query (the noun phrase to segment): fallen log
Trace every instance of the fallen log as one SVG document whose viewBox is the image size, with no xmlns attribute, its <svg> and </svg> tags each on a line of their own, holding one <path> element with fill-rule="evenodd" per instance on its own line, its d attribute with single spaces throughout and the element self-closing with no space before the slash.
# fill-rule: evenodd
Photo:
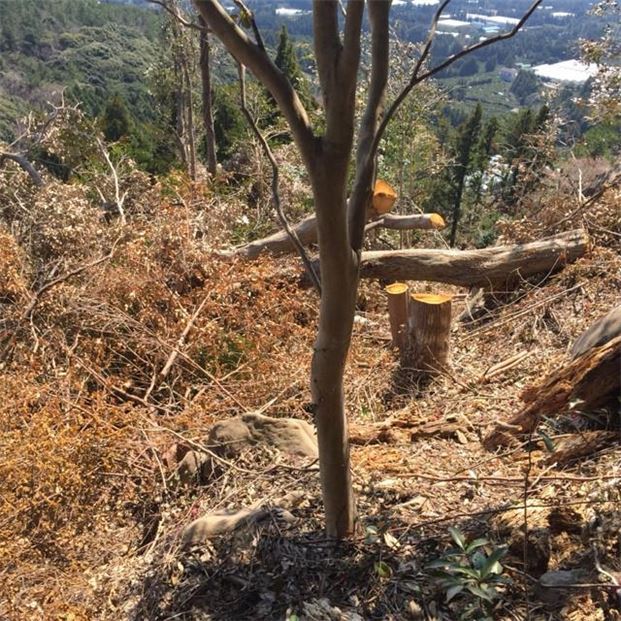
<svg viewBox="0 0 621 621">
<path fill-rule="evenodd" d="M 388 251 L 371 251 L 362 253 L 361 276 L 365 278 L 376 278 L 391 281 L 403 281 L 410 280 L 439 282 L 465 287 L 493 285 L 533 275 L 556 271 L 585 254 L 589 240 L 586 230 L 578 229 L 531 243 L 511 246 L 499 246 L 476 250 L 415 249 Z"/>
<path fill-rule="evenodd" d="M 445 222 L 439 214 L 425 214 L 403 215 L 384 214 L 380 217 L 369 222 L 366 227 L 367 231 L 378 227 L 395 230 L 436 230 L 445 227 Z M 249 260 L 256 259 L 263 251 L 275 255 L 291 253 L 295 252 L 295 248 L 290 238 L 285 231 L 279 231 L 271 235 L 238 247 L 222 254 L 226 256 L 239 256 Z M 306 246 L 317 243 L 316 217 L 312 215 L 305 218 L 292 227 L 302 244 Z"/>
<path fill-rule="evenodd" d="M 558 415 L 569 410 L 572 402 L 579 402 L 580 410 L 589 411 L 604 405 L 617 398 L 621 391 L 621 375 L 619 371 L 621 364 L 621 335 L 598 347 L 594 347 L 567 363 L 544 379 L 540 385 L 528 388 L 521 397 L 526 404 L 523 409 L 507 422 L 501 422 L 483 439 L 486 449 L 493 450 L 502 445 L 510 444 L 517 435 L 527 434 L 535 430 L 542 417 Z"/>
</svg>

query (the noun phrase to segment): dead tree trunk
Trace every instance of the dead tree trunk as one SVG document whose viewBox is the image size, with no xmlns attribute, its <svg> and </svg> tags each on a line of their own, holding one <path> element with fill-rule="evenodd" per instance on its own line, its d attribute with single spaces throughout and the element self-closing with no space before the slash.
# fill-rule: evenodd
<svg viewBox="0 0 621 621">
<path fill-rule="evenodd" d="M 476 250 L 413 249 L 400 251 L 375 251 L 362 253 L 361 277 L 396 281 L 419 280 L 438 282 L 467 287 L 478 286 L 487 286 L 528 277 L 532 275 L 549 273 L 559 270 L 566 264 L 574 261 L 585 254 L 588 248 L 588 234 L 583 230 L 576 230 L 538 241 L 514 246 L 500 246 Z"/>
<path fill-rule="evenodd" d="M 452 296 L 444 295 L 416 293 L 411 295 L 409 302 L 409 349 L 406 362 L 408 366 L 429 375 L 435 374 L 448 366 L 452 301 Z"/>
<path fill-rule="evenodd" d="M 548 376 L 540 385 L 531 387 L 524 391 L 522 398 L 527 404 L 509 421 L 500 423 L 485 437 L 484 444 L 491 451 L 499 446 L 512 443 L 517 435 L 526 434 L 535 430 L 542 417 L 558 415 L 568 410 L 572 401 L 580 400 L 580 409 L 587 411 L 604 405 L 617 398 L 621 390 L 621 336 L 617 336 L 601 345 L 589 349 Z"/>
</svg>

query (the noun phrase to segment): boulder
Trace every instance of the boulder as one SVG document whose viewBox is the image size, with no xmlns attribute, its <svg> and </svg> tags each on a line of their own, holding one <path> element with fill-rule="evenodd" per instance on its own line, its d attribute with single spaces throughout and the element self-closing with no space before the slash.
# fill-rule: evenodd
<svg viewBox="0 0 621 621">
<path fill-rule="evenodd" d="M 317 458 L 318 454 L 317 442 L 313 427 L 305 421 L 291 418 L 273 418 L 254 412 L 250 412 L 215 424 L 210 431 L 208 441 L 210 445 L 215 445 L 216 449 L 228 455 L 234 455 L 247 446 L 261 444 L 275 448 L 285 453 L 304 457 Z"/>
</svg>

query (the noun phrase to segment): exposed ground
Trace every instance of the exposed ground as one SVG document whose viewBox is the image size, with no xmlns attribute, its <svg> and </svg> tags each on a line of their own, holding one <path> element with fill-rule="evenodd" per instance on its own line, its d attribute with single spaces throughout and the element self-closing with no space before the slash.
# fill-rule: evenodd
<svg viewBox="0 0 621 621">
<path fill-rule="evenodd" d="M 619 598 L 595 563 L 613 575 L 621 570 L 621 448 L 614 442 L 580 460 L 559 464 L 540 435 L 496 454 L 484 450 L 480 439 L 498 420 L 506 420 L 520 408 L 522 390 L 562 364 L 574 339 L 593 321 L 619 302 L 621 287 L 618 220 L 599 218 L 591 253 L 554 276 L 524 282 L 512 292 L 496 291 L 496 302 L 478 322 L 454 323 L 451 372 L 422 385 L 400 365 L 390 346 L 385 301 L 377 282 L 364 283 L 346 379 L 359 524 L 359 536 L 336 547 L 323 537 L 317 464 L 310 459 L 288 457 L 266 446 L 250 447 L 235 457 L 212 456 L 212 468 L 201 481 L 178 482 L 173 447 L 187 445 L 204 451 L 213 422 L 249 411 L 312 421 L 307 382 L 317 306 L 313 292 L 299 287 L 299 266 L 294 258 L 243 264 L 217 259 L 196 231 L 219 230 L 232 215 L 206 195 L 194 199 L 211 209 L 196 209 L 186 188 L 172 185 L 137 193 L 132 231 L 96 230 L 97 221 L 80 221 L 79 247 L 87 257 L 104 256 L 118 231 L 121 235 L 113 257 L 44 291 L 28 313 L 41 263 L 60 265 L 55 274 L 64 274 L 69 241 L 59 241 L 39 258 L 16 232 L 2 232 L 2 383 L 0 387 L 0 619 L 27 619 L 294 619 L 458 619 L 469 599 L 457 597 L 450 605 L 426 566 L 449 547 L 448 527 L 458 527 L 469 539 L 487 536 L 489 551 L 506 543 L 511 551 L 503 562 L 508 579 L 491 615 L 495 619 L 619 620 Z M 255 505 L 270 508 L 257 523 L 192 547 L 180 545 L 183 528 L 203 513 Z M 593 430 L 619 430 L 619 415 L 574 412 L 546 421 L 543 427 L 559 455 L 566 439 Z M 537 580 L 546 570 L 580 570 L 571 586 L 542 593 Z M 158 191 L 171 198 L 156 214 L 138 211 L 145 194 Z M 540 234 L 535 225 L 527 221 L 504 229 L 507 239 Z M 490 368 L 523 352 L 518 365 L 487 378 Z M 411 422 L 439 422 L 435 432 L 414 435 Z M 184 344 L 177 341 L 200 304 L 204 304 Z M 181 351 L 168 376 L 160 374 L 176 347 Z M 605 212 L 614 214 L 620 196 L 611 193 Z M 462 310 L 465 291 L 456 291 L 455 316 Z M 32 230 L 54 237 L 36 217 Z M 580 213 L 570 216 L 563 226 L 574 227 Z M 536 225 L 545 228 L 548 214 L 541 213 Z M 378 423 L 394 421 L 379 433 Z"/>
</svg>

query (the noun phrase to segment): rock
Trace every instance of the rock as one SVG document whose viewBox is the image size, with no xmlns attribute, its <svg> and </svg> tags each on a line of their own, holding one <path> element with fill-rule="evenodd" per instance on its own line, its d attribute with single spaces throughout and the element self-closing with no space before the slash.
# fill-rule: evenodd
<svg viewBox="0 0 621 621">
<path fill-rule="evenodd" d="M 161 461 L 167 469 L 171 471 L 176 469 L 185 456 L 191 449 L 187 444 L 175 442 L 171 445 L 161 455 Z"/>
<path fill-rule="evenodd" d="M 202 543 L 214 536 L 231 532 L 246 527 L 255 525 L 271 516 L 286 522 L 293 522 L 295 518 L 289 511 L 280 508 L 271 509 L 266 507 L 258 507 L 249 509 L 243 509 L 233 512 L 221 511 L 205 515 L 189 524 L 182 532 L 182 541 L 186 544 L 197 544 Z"/>
<path fill-rule="evenodd" d="M 212 477 L 215 471 L 215 466 L 212 459 L 209 455 L 193 450 L 187 452 L 177 467 L 177 472 L 180 482 L 184 485 L 189 485 L 194 483 L 203 484 L 209 481 Z"/>
<path fill-rule="evenodd" d="M 580 582 L 582 573 L 577 570 L 560 570 L 558 571 L 550 571 L 545 573 L 540 577 L 537 590 L 539 598 L 544 602 L 551 605 L 558 605 L 567 599 L 568 589 L 569 586 Z"/>
<path fill-rule="evenodd" d="M 209 444 L 220 445 L 219 449 L 229 455 L 234 455 L 246 446 L 251 445 L 264 444 L 278 449 L 285 453 L 306 457 L 317 458 L 318 454 L 317 443 L 313 427 L 305 421 L 291 418 L 274 418 L 251 412 L 243 415 L 216 423 L 212 428 L 208 437 Z"/>
</svg>

